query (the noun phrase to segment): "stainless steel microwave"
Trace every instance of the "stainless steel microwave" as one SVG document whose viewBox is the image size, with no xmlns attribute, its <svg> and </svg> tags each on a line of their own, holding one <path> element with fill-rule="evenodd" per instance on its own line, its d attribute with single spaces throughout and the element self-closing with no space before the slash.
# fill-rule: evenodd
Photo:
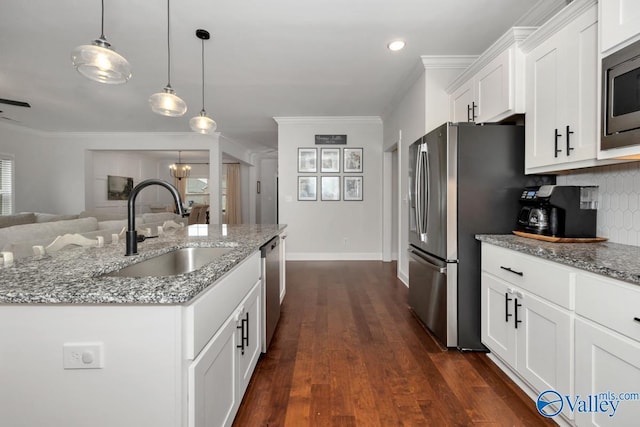
<svg viewBox="0 0 640 427">
<path fill-rule="evenodd" d="M 605 150 L 636 145 L 640 145 L 640 40 L 602 59 L 602 126 L 601 149 Z"/>
</svg>

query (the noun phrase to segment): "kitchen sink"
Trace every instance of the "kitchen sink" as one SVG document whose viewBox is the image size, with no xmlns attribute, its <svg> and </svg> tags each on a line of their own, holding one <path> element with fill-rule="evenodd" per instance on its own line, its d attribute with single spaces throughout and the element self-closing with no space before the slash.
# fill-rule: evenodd
<svg viewBox="0 0 640 427">
<path fill-rule="evenodd" d="M 185 248 L 179 249 L 148 259 L 112 272 L 104 274 L 106 276 L 133 277 L 147 277 L 170 276 L 192 272 L 208 264 L 232 250 L 232 248 L 218 248 L 196 247 L 194 248 Z"/>
</svg>

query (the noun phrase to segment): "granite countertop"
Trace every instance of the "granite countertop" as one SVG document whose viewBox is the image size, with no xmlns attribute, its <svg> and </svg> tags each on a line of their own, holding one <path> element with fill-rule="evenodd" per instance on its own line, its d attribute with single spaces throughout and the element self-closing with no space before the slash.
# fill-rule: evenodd
<svg viewBox="0 0 640 427">
<path fill-rule="evenodd" d="M 491 244 L 552 261 L 612 278 L 640 285 L 640 247 L 607 242 L 591 243 L 553 243 L 511 235 L 476 235 L 476 239 Z"/>
<path fill-rule="evenodd" d="M 63 250 L 54 254 L 17 260 L 10 266 L 0 267 L 0 304 L 183 304 L 188 302 L 275 236 L 285 229 L 286 225 L 197 225 L 169 231 L 162 236 L 138 243 L 138 255 L 125 257 L 125 243 L 107 244 L 101 248 L 73 248 Z M 225 247 L 233 249 L 213 262 L 193 272 L 173 276 L 140 278 L 100 276 L 138 262 L 183 247 Z"/>
</svg>

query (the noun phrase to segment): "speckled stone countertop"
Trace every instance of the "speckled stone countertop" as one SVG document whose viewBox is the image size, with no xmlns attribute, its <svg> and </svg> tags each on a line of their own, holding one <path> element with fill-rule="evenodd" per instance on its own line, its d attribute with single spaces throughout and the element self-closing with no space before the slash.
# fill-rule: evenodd
<svg viewBox="0 0 640 427">
<path fill-rule="evenodd" d="M 477 235 L 476 239 L 484 242 L 580 269 L 612 278 L 640 285 L 640 247 L 607 242 L 593 243 L 552 243 L 511 235 Z"/>
<path fill-rule="evenodd" d="M 60 251 L 54 254 L 17 260 L 10 266 L 0 267 L 0 304 L 183 304 L 188 302 L 275 236 L 285 229 L 286 225 L 227 225 L 226 230 L 220 225 L 198 225 L 170 231 L 163 236 L 138 243 L 138 255 L 126 257 L 124 241 L 114 244 L 107 244 L 102 248 L 73 248 Z M 233 249 L 213 262 L 193 272 L 174 276 L 137 278 L 102 276 L 104 274 L 161 254 L 184 247 L 228 247 Z"/>
</svg>

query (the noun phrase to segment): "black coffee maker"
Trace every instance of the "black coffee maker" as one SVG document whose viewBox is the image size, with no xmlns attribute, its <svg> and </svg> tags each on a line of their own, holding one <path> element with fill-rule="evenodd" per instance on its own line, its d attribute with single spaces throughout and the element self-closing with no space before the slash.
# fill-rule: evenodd
<svg viewBox="0 0 640 427">
<path fill-rule="evenodd" d="M 530 233 L 557 237 L 590 238 L 596 237 L 597 207 L 597 186 L 578 186 L 545 185 L 538 187 L 528 187 L 523 190 L 519 199 L 521 206 L 515 230 Z"/>
</svg>

